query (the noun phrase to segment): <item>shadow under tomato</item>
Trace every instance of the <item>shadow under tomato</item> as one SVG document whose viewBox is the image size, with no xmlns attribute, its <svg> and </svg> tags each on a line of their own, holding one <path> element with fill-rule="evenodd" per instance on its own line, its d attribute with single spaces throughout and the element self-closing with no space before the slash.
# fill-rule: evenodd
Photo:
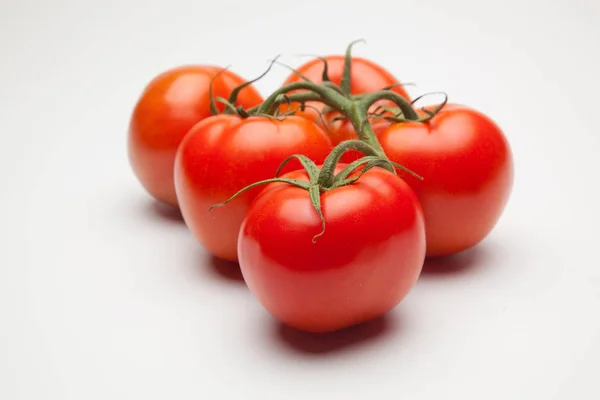
<svg viewBox="0 0 600 400">
<path fill-rule="evenodd" d="M 185 223 L 183 217 L 179 208 L 151 199 L 148 203 L 147 207 L 150 214 L 158 219 L 168 222 Z"/>
<path fill-rule="evenodd" d="M 281 323 L 277 322 L 275 327 L 277 339 L 281 341 L 286 345 L 296 351 L 302 353 L 316 355 L 343 351 L 365 343 L 380 340 L 384 337 L 390 335 L 399 328 L 391 321 L 392 319 L 389 315 L 385 315 L 370 321 L 341 330 L 329 333 L 312 333 L 301 331 Z"/>
<path fill-rule="evenodd" d="M 225 280 L 235 282 L 241 283 L 245 283 L 245 282 L 238 263 L 221 259 L 211 255 L 207 255 L 203 252 L 204 264 L 208 264 L 208 266 L 216 276 Z"/>
<path fill-rule="evenodd" d="M 422 277 L 433 276 L 458 275 L 473 272 L 484 264 L 487 257 L 487 249 L 481 244 L 457 254 L 449 256 L 427 258 L 425 261 L 422 272 Z"/>
</svg>

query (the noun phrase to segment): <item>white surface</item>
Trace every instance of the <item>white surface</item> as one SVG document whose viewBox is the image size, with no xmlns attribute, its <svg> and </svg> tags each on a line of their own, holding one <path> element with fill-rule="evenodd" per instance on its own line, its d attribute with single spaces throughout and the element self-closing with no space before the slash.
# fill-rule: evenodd
<svg viewBox="0 0 600 400">
<path fill-rule="evenodd" d="M 597 258 L 600 151 L 597 123 L 600 3 L 593 0 L 480 2 L 463 0 L 372 3 L 369 9 L 351 8 L 346 1 L 263 2 L 259 1 L 60 1 L 1 1 L 0 6 L 0 135 L 2 249 L 0 259 L 0 399 L 146 399 L 219 399 L 223 397 L 269 399 L 599 399 L 600 345 L 600 263 Z M 412 294 L 383 322 L 320 340 L 283 329 L 265 313 L 240 280 L 227 278 L 227 268 L 215 268 L 178 219 L 160 213 L 132 176 L 126 157 L 126 129 L 131 109 L 145 83 L 164 68 L 194 62 L 228 65 L 246 77 L 257 76 L 276 53 L 295 66 L 304 60 L 294 54 L 342 52 L 347 42 L 361 37 L 368 40 L 355 51 L 386 66 L 400 79 L 419 84 L 411 93 L 446 90 L 453 101 L 466 103 L 493 116 L 506 131 L 516 158 L 516 181 L 510 204 L 493 234 L 475 250 L 459 257 L 450 272 L 425 272 Z M 288 73 L 279 67 L 257 86 L 265 93 L 276 88 Z"/>
</svg>

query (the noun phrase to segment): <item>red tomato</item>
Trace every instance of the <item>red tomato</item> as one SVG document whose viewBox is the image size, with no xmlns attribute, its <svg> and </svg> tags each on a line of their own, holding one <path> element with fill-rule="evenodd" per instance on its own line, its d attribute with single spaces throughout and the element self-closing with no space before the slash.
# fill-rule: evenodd
<svg viewBox="0 0 600 400">
<path fill-rule="evenodd" d="M 173 180 L 173 165 L 177 148 L 184 136 L 195 123 L 211 115 L 209 89 L 212 79 L 222 69 L 214 66 L 195 66 L 178 67 L 167 71 L 154 78 L 146 87 L 137 102 L 130 120 L 128 140 L 128 152 L 131 165 L 136 176 L 146 190 L 159 201 L 177 206 L 177 202 Z M 244 83 L 244 79 L 226 69 L 213 82 L 213 95 L 227 98 L 234 88 Z M 242 89 L 236 104 L 248 108 L 264 101 L 261 96 L 252 86 Z M 223 105 L 219 103 L 218 108 L 222 111 Z"/>
<path fill-rule="evenodd" d="M 313 237 L 321 231 L 320 219 L 310 200 L 308 191 L 285 183 L 275 183 L 265 187 L 250 208 L 241 228 L 238 246 L 240 267 L 249 289 L 272 315 L 285 324 L 304 331 L 317 332 L 334 331 L 379 317 L 391 310 L 407 295 L 419 277 L 425 256 L 425 235 L 422 211 L 415 194 L 403 180 L 385 169 L 376 167 L 368 171 L 353 184 L 323 192 L 321 196 L 322 209 L 326 223 L 324 234 L 313 241 Z M 309 181 L 306 171 L 294 171 L 283 177 Z"/>
<path fill-rule="evenodd" d="M 416 192 L 424 210 L 427 234 L 427 256 L 441 256 L 453 254 L 474 246 L 486 237 L 500 218 L 511 193 L 513 181 L 513 160 L 509 144 L 500 128 L 489 118 L 478 111 L 451 103 L 427 123 L 407 123 L 393 124 L 378 135 L 380 142 L 390 160 L 399 163 L 423 177 L 421 181 L 401 171 L 397 171 Z"/>
<path fill-rule="evenodd" d="M 395 77 L 381 66 L 367 59 L 353 56 L 351 64 L 351 94 L 355 95 L 374 92 L 399 83 Z M 297 71 L 310 80 L 316 83 L 321 83 L 324 66 L 323 61 L 317 58 L 308 62 L 296 69 Z M 328 63 L 328 76 L 333 83 L 340 85 L 342 80 L 344 63 L 345 57 L 341 55 L 331 55 L 324 58 Z M 297 111 L 296 115 L 300 115 L 309 118 L 318 123 L 322 123 L 319 117 L 319 112 L 323 109 L 324 105 L 319 102 L 307 102 L 308 106 L 304 112 Z M 303 78 L 292 72 L 285 81 L 283 85 L 303 81 Z M 410 101 L 410 97 L 406 91 L 401 85 L 390 89 Z M 283 112 L 297 108 L 299 104 L 292 103 L 291 105 L 283 104 L 279 109 Z"/>
<path fill-rule="evenodd" d="M 331 139 L 314 123 L 306 119 L 292 116 L 280 121 L 262 117 L 253 117 L 242 119 L 236 116 L 220 115 L 205 119 L 193 127 L 180 145 L 175 164 L 175 184 L 182 214 L 187 225 L 199 242 L 212 254 L 220 258 L 237 261 L 237 239 L 240 227 L 249 205 L 261 188 L 248 191 L 230 203 L 227 207 L 215 209 L 209 213 L 209 207 L 226 200 L 239 190 L 255 182 L 274 177 L 280 164 L 291 155 L 301 153 L 318 163 L 323 161 L 332 149 Z M 300 164 L 295 159 L 283 171 L 299 168 Z"/>
</svg>

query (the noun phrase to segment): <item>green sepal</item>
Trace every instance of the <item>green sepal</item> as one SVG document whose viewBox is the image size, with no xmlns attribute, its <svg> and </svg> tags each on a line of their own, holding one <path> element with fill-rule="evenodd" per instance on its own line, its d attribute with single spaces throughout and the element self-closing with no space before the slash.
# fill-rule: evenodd
<svg viewBox="0 0 600 400">
<path fill-rule="evenodd" d="M 340 85 L 342 92 L 346 97 L 350 98 L 351 94 L 351 73 L 352 49 L 354 45 L 361 42 L 366 43 L 364 39 L 358 39 L 349 44 L 346 50 L 345 55 L 344 62 L 344 66 L 342 78 Z"/>
<path fill-rule="evenodd" d="M 283 161 L 278 168 L 276 172 L 275 176 L 278 177 L 282 170 L 291 160 L 296 159 L 300 162 L 303 167 L 307 172 L 309 176 L 310 181 L 316 181 L 318 177 L 319 170 L 315 163 L 309 158 L 303 155 L 299 154 L 294 154 Z"/>
<path fill-rule="evenodd" d="M 319 185 L 315 183 L 315 184 L 311 183 L 309 190 L 309 194 L 311 202 L 320 219 L 321 223 L 321 232 L 313 236 L 312 243 L 316 243 L 316 239 L 321 236 L 325 233 L 326 225 L 323 213 L 322 212 L 320 197 L 321 193 Z"/>
<path fill-rule="evenodd" d="M 268 184 L 273 183 L 287 183 L 299 187 L 303 189 L 308 190 L 310 186 L 308 182 L 283 178 L 273 178 L 260 181 L 247 186 L 237 192 L 225 201 L 211 206 L 208 211 L 210 212 L 215 208 L 219 207 L 223 207 L 243 193 L 251 189 L 259 186 Z"/>
<path fill-rule="evenodd" d="M 230 94 L 228 101 L 232 104 L 236 103 L 240 92 L 245 88 L 255 83 L 261 79 L 269 73 L 273 66 L 277 61 L 280 56 L 279 54 L 270 61 L 269 65 L 265 71 L 261 75 L 256 78 L 246 82 L 234 88 Z"/>
</svg>

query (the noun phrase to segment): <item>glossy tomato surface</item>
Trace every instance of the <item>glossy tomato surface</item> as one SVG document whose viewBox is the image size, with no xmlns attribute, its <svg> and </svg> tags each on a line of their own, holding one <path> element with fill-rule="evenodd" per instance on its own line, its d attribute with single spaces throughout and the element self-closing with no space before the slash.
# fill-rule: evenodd
<svg viewBox="0 0 600 400">
<path fill-rule="evenodd" d="M 187 225 L 199 242 L 212 254 L 220 258 L 237 261 L 237 239 L 240 227 L 250 204 L 261 189 L 260 187 L 247 191 L 224 207 L 216 208 L 209 213 L 209 207 L 226 200 L 238 191 L 253 183 L 274 177 L 279 166 L 288 157 L 297 153 L 303 154 L 318 163 L 323 161 L 332 149 L 331 140 L 313 121 L 293 116 L 280 121 L 262 117 L 251 117 L 243 120 L 236 116 L 221 115 L 208 118 L 195 125 L 183 141 L 178 152 L 175 167 L 176 188 L 182 214 Z M 282 172 L 301 167 L 295 159 L 288 164 Z"/>
<path fill-rule="evenodd" d="M 509 143 L 499 126 L 483 113 L 461 105 L 452 104 L 447 106 L 428 123 L 411 123 L 393 124 L 378 135 L 381 144 L 390 159 L 405 166 L 423 177 L 421 181 L 399 171 L 399 173 L 416 192 L 424 210 L 427 234 L 427 256 L 441 256 L 453 254 L 474 246 L 485 238 L 497 223 L 508 201 L 513 186 L 513 160 Z"/>
<path fill-rule="evenodd" d="M 334 331 L 379 317 L 391 310 L 407 295 L 419 277 L 425 255 L 424 219 L 416 195 L 404 181 L 392 173 L 381 168 L 368 170 L 356 183 L 322 193 L 321 200 L 326 226 L 324 234 L 313 241 L 313 236 L 321 232 L 320 220 L 311 202 L 307 191 L 285 183 L 270 184 L 262 191 L 249 210 L 241 229 L 238 243 L 240 267 L 248 287 L 266 309 L 281 322 L 298 329 L 313 332 Z M 294 179 L 308 180 L 305 171 L 294 171 L 286 176 Z"/>
<path fill-rule="evenodd" d="M 400 81 L 387 70 L 378 64 L 368 59 L 353 56 L 351 64 L 351 94 L 355 95 L 378 91 L 390 86 L 401 83 Z M 321 83 L 324 66 L 323 61 L 319 59 L 314 59 L 300 66 L 297 71 L 310 80 L 316 83 Z M 332 55 L 325 57 L 328 64 L 328 74 L 331 81 L 339 86 L 342 80 L 344 65 L 344 56 L 338 55 Z M 311 119 L 318 123 L 322 123 L 319 113 L 323 109 L 324 105 L 318 102 L 307 102 L 308 106 L 304 112 L 297 111 L 296 115 L 300 115 Z M 402 85 L 390 89 L 410 101 L 410 96 Z M 304 81 L 301 77 L 292 72 L 284 82 L 284 84 L 299 82 Z M 298 108 L 299 104 L 292 103 L 291 105 L 285 104 L 279 109 L 283 112 Z M 389 105 L 392 103 L 384 102 L 379 102 L 375 106 L 384 103 Z"/>
<path fill-rule="evenodd" d="M 173 178 L 173 166 L 177 149 L 185 134 L 199 121 L 211 115 L 209 91 L 211 81 L 222 67 L 193 65 L 174 68 L 157 76 L 147 85 L 136 104 L 131 117 L 128 136 L 128 153 L 131 166 L 136 176 L 146 190 L 159 201 L 175 206 L 178 204 L 175 192 Z M 213 82 L 213 95 L 228 98 L 232 90 L 246 81 L 231 71 L 225 70 Z M 262 103 L 262 96 L 250 85 L 241 91 L 236 104 L 249 107 Z M 222 110 L 224 105 L 219 104 L 218 108 Z"/>
</svg>

